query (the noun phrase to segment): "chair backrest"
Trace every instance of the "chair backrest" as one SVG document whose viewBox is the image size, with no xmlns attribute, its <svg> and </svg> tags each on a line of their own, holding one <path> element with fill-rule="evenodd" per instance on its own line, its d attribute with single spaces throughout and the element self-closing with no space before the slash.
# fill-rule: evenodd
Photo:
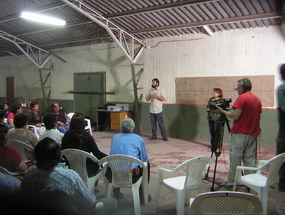
<svg viewBox="0 0 285 215">
<path fill-rule="evenodd" d="M 28 129 L 34 133 L 39 140 L 39 134 L 38 134 L 36 126 L 32 125 L 28 125 Z"/>
<path fill-rule="evenodd" d="M 279 180 L 278 176 L 279 174 L 279 170 L 282 164 L 284 163 L 285 159 L 285 153 L 282 153 L 272 158 L 265 163 L 263 164 L 261 168 L 264 169 L 268 168 L 267 185 L 269 186 L 274 184 L 278 182 Z"/>
<path fill-rule="evenodd" d="M 74 114 L 74 112 L 71 112 L 67 114 L 67 115 L 69 119 L 69 122 Z"/>
<path fill-rule="evenodd" d="M 177 171 L 178 171 L 183 168 L 186 168 L 186 178 L 184 186 L 184 188 L 190 187 L 192 188 L 196 186 L 199 187 L 202 182 L 201 177 L 203 172 L 208 164 L 210 165 L 213 163 L 213 159 L 209 157 L 198 157 L 188 160 L 176 167 Z"/>
<path fill-rule="evenodd" d="M 112 174 L 112 184 L 119 187 L 131 187 L 132 185 L 132 167 L 133 163 L 137 163 L 140 167 L 144 168 L 146 165 L 140 160 L 136 158 L 130 156 L 124 155 L 110 155 L 106 157 L 105 157 L 100 160 L 99 161 L 99 165 L 107 164 L 107 166 L 111 168 Z"/>
<path fill-rule="evenodd" d="M 86 126 L 85 127 L 85 131 L 89 132 L 91 136 L 93 136 L 91 124 L 91 120 L 89 119 L 85 119 Z"/>
<path fill-rule="evenodd" d="M 209 192 L 203 193 L 194 198 L 193 202 L 192 202 L 190 207 L 193 214 L 197 215 L 201 214 L 205 215 L 209 214 L 210 215 L 214 214 L 225 215 L 239 214 L 242 215 L 254 215 L 261 214 L 262 210 L 262 206 L 260 201 L 257 196 L 248 193 L 231 191 L 218 191 L 216 192 Z"/>
<path fill-rule="evenodd" d="M 20 176 L 25 174 L 25 172 L 12 172 L 1 166 L 0 167 L 0 172 L 8 175 L 15 176 Z"/>
<path fill-rule="evenodd" d="M 14 148 L 20 155 L 22 159 L 22 160 L 26 160 L 33 159 L 34 155 L 33 157 L 34 148 L 26 143 L 18 140 L 10 139 L 8 141 L 8 145 Z"/>
<path fill-rule="evenodd" d="M 76 149 L 65 149 L 63 150 L 62 151 L 62 155 L 67 159 L 71 169 L 72 169 L 78 173 L 81 177 L 85 184 L 87 184 L 88 175 L 87 170 L 86 163 L 86 159 L 88 158 L 93 161 L 93 162 L 98 163 L 98 159 L 96 157 L 89 153 L 82 150 Z"/>
</svg>

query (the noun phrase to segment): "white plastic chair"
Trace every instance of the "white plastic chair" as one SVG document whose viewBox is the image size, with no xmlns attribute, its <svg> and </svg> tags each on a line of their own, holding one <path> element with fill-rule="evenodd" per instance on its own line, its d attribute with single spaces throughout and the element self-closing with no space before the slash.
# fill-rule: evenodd
<svg viewBox="0 0 285 215">
<path fill-rule="evenodd" d="M 267 161 L 261 161 L 262 165 L 258 167 L 254 167 L 238 166 L 236 170 L 234 185 L 233 190 L 235 191 L 237 187 L 237 184 L 243 184 L 256 192 L 263 206 L 263 214 L 267 214 L 267 210 L 268 192 L 269 187 L 274 187 L 277 199 L 277 211 L 280 212 L 279 205 L 279 192 L 278 188 L 279 176 L 279 170 L 281 166 L 285 160 L 285 152 L 274 157 Z M 242 170 L 246 170 L 255 171 L 255 173 L 244 175 L 242 177 Z"/>
<path fill-rule="evenodd" d="M 124 155 L 111 155 L 100 159 L 99 164 L 104 166 L 105 170 L 110 167 L 112 174 L 112 180 L 111 184 L 106 178 L 105 180 L 108 185 L 107 192 L 107 198 L 111 198 L 113 188 L 132 188 L 135 215 L 141 215 L 140 204 L 139 187 L 142 185 L 145 206 L 148 202 L 148 167 L 147 162 L 143 162 L 136 158 L 130 156 Z M 143 172 L 142 175 L 136 183 L 132 184 L 132 168 L 133 162 L 137 164 L 141 167 Z"/>
<path fill-rule="evenodd" d="M 28 125 L 28 129 L 34 133 L 39 140 L 39 133 L 37 131 L 37 127 L 33 125 Z"/>
<path fill-rule="evenodd" d="M 91 120 L 89 119 L 85 119 L 85 124 L 86 124 L 85 128 L 86 129 L 84 130 L 89 132 L 91 136 L 93 136 L 91 124 Z M 69 117 L 70 121 L 71 119 L 74 114 L 73 112 L 70 113 L 66 115 Z"/>
<path fill-rule="evenodd" d="M 92 137 L 93 135 L 91 125 L 91 120 L 89 119 L 85 119 L 86 126 L 85 127 L 85 131 L 88 131 Z"/>
<path fill-rule="evenodd" d="M 34 154 L 33 156 L 34 149 L 33 147 L 24 142 L 17 140 L 12 139 L 8 139 L 8 141 L 7 145 L 8 145 L 14 148 L 20 155 L 23 161 L 24 160 L 34 160 Z"/>
<path fill-rule="evenodd" d="M 201 193 L 202 183 L 202 174 L 208 164 L 211 165 L 213 162 L 212 158 L 208 157 L 195 157 L 197 158 L 190 159 L 179 165 L 173 170 L 163 168 L 159 168 L 159 184 L 157 187 L 156 195 L 157 194 L 155 205 L 155 212 L 158 206 L 158 202 L 161 185 L 165 185 L 169 190 L 176 192 L 176 211 L 177 215 L 184 215 L 185 197 L 187 190 L 193 192 L 194 190 L 199 193 Z M 176 176 L 168 178 L 164 178 L 165 173 L 175 174 Z M 178 176 L 178 173 L 183 169 L 187 170 L 184 176 Z"/>
<path fill-rule="evenodd" d="M 21 172 L 17 171 L 18 172 L 12 172 L 1 166 L 0 167 L 0 172 L 1 172 L 8 175 L 15 176 L 21 176 L 25 174 L 25 172 Z"/>
<path fill-rule="evenodd" d="M 190 202 L 190 206 L 191 210 L 190 213 L 194 215 L 231 215 L 235 214 L 244 215 L 257 215 L 262 213 L 262 206 L 260 201 L 257 196 L 247 193 L 242 192 L 226 191 L 218 191 L 216 192 L 208 192 L 200 194 L 194 198 L 192 202 Z"/>
<path fill-rule="evenodd" d="M 74 114 L 74 112 L 71 112 L 67 114 L 68 117 L 71 121 L 71 119 Z"/>
<path fill-rule="evenodd" d="M 65 149 L 63 150 L 62 151 L 62 155 L 65 156 L 68 161 L 70 168 L 77 172 L 81 177 L 83 181 L 91 192 L 95 194 L 95 184 L 96 182 L 103 173 L 102 169 L 99 169 L 96 175 L 91 177 L 88 177 L 86 162 L 87 158 L 91 159 L 93 162 L 98 164 L 98 160 L 96 157 L 89 153 L 82 150 L 76 149 Z"/>
</svg>

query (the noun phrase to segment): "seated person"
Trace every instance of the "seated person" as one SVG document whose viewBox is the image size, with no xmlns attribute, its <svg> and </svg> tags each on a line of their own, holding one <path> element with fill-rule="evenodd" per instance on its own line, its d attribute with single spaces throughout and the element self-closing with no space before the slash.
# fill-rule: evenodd
<svg viewBox="0 0 285 215">
<path fill-rule="evenodd" d="M 73 200 L 73 203 L 70 203 L 70 207 L 76 207 L 80 212 L 85 211 L 90 211 L 95 210 L 96 204 L 98 202 L 95 196 L 89 190 L 83 182 L 79 175 L 75 171 L 68 169 L 64 168 L 59 162 L 61 158 L 61 150 L 59 145 L 55 141 L 48 137 L 47 137 L 42 140 L 36 145 L 34 153 L 36 160 L 36 165 L 29 168 L 24 177 L 22 182 L 22 186 L 24 193 L 24 195 L 30 197 L 29 199 L 37 199 L 39 195 L 41 197 L 44 193 L 48 194 L 54 191 L 59 191 L 66 194 L 68 196 Z M 104 206 L 101 213 L 95 212 L 97 214 L 105 214 L 112 213 L 112 210 L 117 202 L 113 199 L 104 201 L 103 199 Z"/>
<path fill-rule="evenodd" d="M 128 119 L 123 120 L 121 124 L 121 133 L 113 136 L 111 144 L 110 155 L 114 155 L 119 154 L 131 156 L 140 160 L 143 162 L 147 162 L 148 164 L 148 182 L 150 178 L 150 165 L 148 161 L 147 160 L 148 158 L 144 142 L 144 139 L 138 135 L 133 133 L 135 127 L 135 123 L 134 122 L 131 118 L 126 118 Z M 142 172 L 141 168 L 137 165 L 133 163 L 133 183 L 134 183 L 142 176 Z M 119 188 L 115 188 L 114 191 L 114 197 L 117 198 L 121 198 L 120 196 L 120 192 Z M 112 177 L 111 171 L 109 168 L 106 173 L 107 180 L 108 179 L 111 183 Z M 140 194 L 142 197 L 142 191 L 140 186 Z M 149 199 L 151 198 L 149 195 Z"/>
<path fill-rule="evenodd" d="M 51 106 L 51 112 L 55 112 L 57 115 L 58 122 L 58 126 L 57 129 L 64 134 L 66 133 L 69 128 L 69 123 L 68 118 L 63 108 L 60 107 L 58 103 L 52 103 Z"/>
<path fill-rule="evenodd" d="M 34 133 L 28 129 L 28 117 L 26 114 L 22 113 L 18 113 L 15 115 L 14 122 L 15 127 L 9 130 L 7 137 L 8 141 L 10 139 L 18 140 L 26 143 L 34 148 L 38 141 L 38 139 Z"/>
<path fill-rule="evenodd" d="M 63 133 L 59 132 L 57 129 L 57 115 L 54 113 L 47 113 L 43 120 L 44 124 L 46 129 L 40 134 L 39 140 L 41 140 L 45 138 L 46 137 L 48 137 L 54 140 L 59 144 L 63 143 L 62 142 Z"/>
<path fill-rule="evenodd" d="M 8 131 L 7 127 L 1 124 L 0 125 L 0 166 L 1 166 L 12 172 L 17 172 L 15 171 L 24 172 L 28 169 L 28 167 L 22 159 L 20 155 L 15 149 L 10 146 L 7 146 L 7 138 L 6 138 Z"/>
<path fill-rule="evenodd" d="M 39 104 L 36 102 L 32 102 L 30 105 L 30 109 L 27 114 L 28 116 L 28 123 L 29 125 L 33 125 L 37 127 L 42 127 L 42 118 L 39 111 Z"/>
<path fill-rule="evenodd" d="M 8 115 L 7 118 L 7 123 L 13 127 L 14 127 L 14 118 L 16 113 L 23 113 L 23 110 L 21 105 L 19 104 L 15 105 L 13 105 L 12 110 Z"/>
<path fill-rule="evenodd" d="M 8 129 L 14 128 L 12 126 L 4 122 L 5 116 L 5 112 L 2 110 L 0 110 L 0 124 L 1 124 L 5 125 Z"/>
<path fill-rule="evenodd" d="M 5 115 L 4 117 L 7 118 L 9 113 L 9 107 L 7 103 L 5 102 L 0 105 L 0 110 L 4 111 Z"/>
<path fill-rule="evenodd" d="M 72 118 L 70 122 L 70 128 L 64 135 L 62 141 L 62 145 L 61 147 L 63 151 L 63 149 L 72 148 L 78 149 L 91 153 L 99 160 L 104 157 L 108 155 L 100 151 L 94 139 L 90 134 L 90 133 L 85 131 L 85 119 L 82 113 L 75 113 Z M 97 172 L 99 168 L 98 165 L 89 159 L 87 159 L 87 168 L 88 176 L 90 177 L 94 176 Z"/>
</svg>

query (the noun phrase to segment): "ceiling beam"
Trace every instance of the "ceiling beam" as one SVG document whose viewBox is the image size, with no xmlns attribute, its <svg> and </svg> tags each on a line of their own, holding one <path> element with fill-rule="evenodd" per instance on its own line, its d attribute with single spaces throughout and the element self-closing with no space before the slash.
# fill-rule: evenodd
<svg viewBox="0 0 285 215">
<path fill-rule="evenodd" d="M 95 22 L 104 28 L 110 35 L 113 39 L 120 47 L 123 51 L 127 58 L 133 63 L 135 63 L 138 58 L 141 54 L 145 47 L 145 44 L 112 22 L 104 17 L 100 14 L 93 8 L 91 7 L 87 4 L 78 0 L 60 0 L 82 14 Z"/>
<path fill-rule="evenodd" d="M 226 24 L 238 22 L 255 21 L 259 20 L 268 19 L 280 18 L 282 17 L 279 13 L 273 12 L 272 13 L 268 13 L 253 15 L 238 17 L 233 17 L 221 19 L 214 20 L 210 20 L 195 22 L 182 24 L 178 24 L 165 26 L 149 28 L 142 29 L 129 31 L 129 32 L 133 34 L 137 34 L 149 32 L 153 32 L 169 30 L 185 28 L 190 28 L 201 27 L 205 25 L 213 25 Z"/>
<path fill-rule="evenodd" d="M 202 4 L 220 1 L 222 0 L 186 0 L 184 1 L 180 1 L 173 3 L 159 5 L 155 5 L 155 6 L 141 8 L 133 10 L 126 11 L 118 13 L 112 14 L 105 16 L 106 18 L 111 19 L 116 18 L 133 15 L 137 15 L 141 13 L 151 12 L 163 10 L 170 9 L 187 6 L 192 5 Z"/>
</svg>

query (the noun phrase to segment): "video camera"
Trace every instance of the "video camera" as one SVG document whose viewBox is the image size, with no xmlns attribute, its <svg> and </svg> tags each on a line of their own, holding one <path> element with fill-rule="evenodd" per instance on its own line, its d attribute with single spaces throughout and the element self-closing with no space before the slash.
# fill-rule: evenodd
<svg viewBox="0 0 285 215">
<path fill-rule="evenodd" d="M 221 109 L 225 110 L 229 107 L 231 102 L 232 102 L 232 99 L 230 98 L 226 98 L 224 99 L 225 98 L 213 101 L 211 105 L 210 104 L 210 109 L 212 110 L 216 110 L 217 108 L 218 107 L 223 108 Z"/>
</svg>

